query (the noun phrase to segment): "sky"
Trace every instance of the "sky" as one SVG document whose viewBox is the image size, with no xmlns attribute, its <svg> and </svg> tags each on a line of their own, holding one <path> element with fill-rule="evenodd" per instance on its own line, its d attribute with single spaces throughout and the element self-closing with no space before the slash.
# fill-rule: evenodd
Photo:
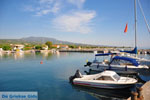
<svg viewBox="0 0 150 100">
<path fill-rule="evenodd" d="M 13 39 L 32 36 L 43 37 L 49 37 L 71 42 L 80 43 L 100 45 L 119 46 L 129 46 L 134 47 L 134 0 L 0 0 L 0 39 Z M 138 4 L 137 5 L 137 44 L 139 48 L 150 48 L 150 34 L 148 31 Z M 150 0 L 140 0 L 145 16 L 149 25 L 150 25 Z M 128 24 L 128 28 L 127 33 L 123 33 L 127 22 Z"/>
</svg>

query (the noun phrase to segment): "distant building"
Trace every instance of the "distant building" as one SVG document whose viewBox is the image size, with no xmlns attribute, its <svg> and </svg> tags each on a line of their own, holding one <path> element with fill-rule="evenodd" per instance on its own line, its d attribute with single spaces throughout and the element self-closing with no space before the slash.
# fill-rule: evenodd
<svg viewBox="0 0 150 100">
<path fill-rule="evenodd" d="M 47 46 L 43 46 L 42 49 L 44 50 L 48 50 L 48 46 L 46 45 Z"/>
<path fill-rule="evenodd" d="M 16 51 L 18 51 L 23 50 L 24 46 L 25 45 L 19 44 L 13 44 L 15 45 L 11 45 L 13 46 L 13 50 Z"/>
<path fill-rule="evenodd" d="M 82 49 L 80 45 L 78 48 L 80 51 Z"/>
<path fill-rule="evenodd" d="M 0 47 L 0 52 L 3 51 L 2 47 L 1 49 Z"/>
<path fill-rule="evenodd" d="M 54 44 L 56 45 L 51 46 L 58 49 L 60 48 L 64 49 L 68 49 L 70 47 L 68 45 L 58 44 Z"/>
<path fill-rule="evenodd" d="M 64 49 L 68 49 L 70 47 L 67 45 L 60 45 L 60 47 Z"/>
<path fill-rule="evenodd" d="M 59 47 L 60 49 L 60 45 L 55 44 L 53 45 L 51 46 L 58 49 Z"/>
<path fill-rule="evenodd" d="M 108 50 L 104 50 L 103 53 L 108 53 L 109 51 Z"/>
</svg>

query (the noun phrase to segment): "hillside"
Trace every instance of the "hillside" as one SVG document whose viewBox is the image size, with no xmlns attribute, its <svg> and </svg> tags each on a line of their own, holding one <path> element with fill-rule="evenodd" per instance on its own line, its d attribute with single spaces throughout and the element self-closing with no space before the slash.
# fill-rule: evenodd
<svg viewBox="0 0 150 100">
<path fill-rule="evenodd" d="M 92 46 L 96 46 L 94 45 L 87 44 L 75 43 L 66 41 L 58 40 L 54 38 L 44 37 L 23 37 L 25 38 L 17 39 L 0 39 L 0 44 L 7 44 L 5 43 L 12 44 L 22 44 L 26 43 L 37 44 L 43 44 L 48 41 L 50 41 L 54 44 L 63 44 L 74 45 L 72 44 L 78 45 L 82 45 L 87 46 L 85 45 Z"/>
</svg>

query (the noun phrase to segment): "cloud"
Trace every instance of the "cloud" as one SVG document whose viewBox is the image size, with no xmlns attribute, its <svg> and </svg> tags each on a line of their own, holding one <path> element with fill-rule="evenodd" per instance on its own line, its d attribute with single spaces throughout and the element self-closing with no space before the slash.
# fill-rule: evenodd
<svg viewBox="0 0 150 100">
<path fill-rule="evenodd" d="M 40 5 L 39 10 L 37 10 L 36 15 L 39 16 L 46 15 L 50 13 L 54 13 L 55 14 L 56 12 L 57 14 L 60 9 L 61 8 L 59 0 L 54 0 L 56 1 L 52 0 L 41 0 L 39 1 Z"/>
<path fill-rule="evenodd" d="M 96 15 L 96 12 L 92 10 L 84 10 L 82 7 L 86 0 L 35 0 L 32 5 L 26 7 L 26 11 L 27 10 L 33 13 L 34 13 L 35 16 L 42 16 L 47 15 L 54 14 L 54 16 L 49 16 L 54 28 L 60 31 L 69 32 L 73 32 L 82 33 L 84 34 L 92 32 L 92 26 L 93 22 L 92 22 Z M 77 7 L 71 7 L 73 5 Z M 66 8 L 68 7 L 69 9 Z"/>
<path fill-rule="evenodd" d="M 50 4 L 53 3 L 54 0 L 39 0 L 39 3 L 43 4 L 41 3 L 45 3 L 48 4 L 46 3 Z"/>
<path fill-rule="evenodd" d="M 29 7 L 29 5 L 25 7 L 25 11 L 28 11 L 36 13 L 33 15 L 37 16 L 41 16 L 46 15 L 51 13 L 55 14 L 58 13 L 61 7 L 61 5 L 59 1 L 61 0 L 39 0 L 35 2 L 34 3 L 31 7 L 31 4 Z"/>
<path fill-rule="evenodd" d="M 69 14 L 65 14 L 58 17 L 53 20 L 54 27 L 59 30 L 67 32 L 74 32 L 85 33 L 83 34 L 88 33 L 92 31 L 91 27 L 92 19 L 96 16 L 96 12 L 94 11 L 76 11 L 78 12 L 74 12 L 70 14 L 69 12 Z"/>
<path fill-rule="evenodd" d="M 67 0 L 68 2 L 78 7 L 78 8 L 82 8 L 83 4 L 84 4 L 85 0 Z"/>
<path fill-rule="evenodd" d="M 24 7 L 24 11 L 28 11 L 33 12 L 34 10 L 34 8 L 30 5 Z"/>
<path fill-rule="evenodd" d="M 51 10 L 51 12 L 56 13 L 60 10 L 60 3 L 56 2 Z"/>
<path fill-rule="evenodd" d="M 30 5 L 25 6 L 24 10 L 26 11 L 33 12 L 35 16 L 41 16 L 49 14 L 57 14 L 61 9 L 61 8 L 65 7 L 64 8 L 66 7 L 67 8 L 69 2 L 69 6 L 71 4 L 76 6 L 78 8 L 82 8 L 83 4 L 84 4 L 85 0 L 35 0 L 37 1 L 32 1 L 32 3 L 30 3 Z"/>
</svg>

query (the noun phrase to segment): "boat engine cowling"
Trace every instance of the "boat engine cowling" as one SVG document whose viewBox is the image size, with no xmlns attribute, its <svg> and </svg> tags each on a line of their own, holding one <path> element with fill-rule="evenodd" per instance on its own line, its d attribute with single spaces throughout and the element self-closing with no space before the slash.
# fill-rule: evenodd
<svg viewBox="0 0 150 100">
<path fill-rule="evenodd" d="M 84 67 L 89 66 L 93 63 L 91 62 L 87 62 L 86 66 L 85 64 Z"/>
<path fill-rule="evenodd" d="M 69 81 L 72 85 L 73 83 L 73 81 L 75 77 L 76 79 L 75 74 L 74 76 L 70 76 L 69 79 Z"/>
</svg>

